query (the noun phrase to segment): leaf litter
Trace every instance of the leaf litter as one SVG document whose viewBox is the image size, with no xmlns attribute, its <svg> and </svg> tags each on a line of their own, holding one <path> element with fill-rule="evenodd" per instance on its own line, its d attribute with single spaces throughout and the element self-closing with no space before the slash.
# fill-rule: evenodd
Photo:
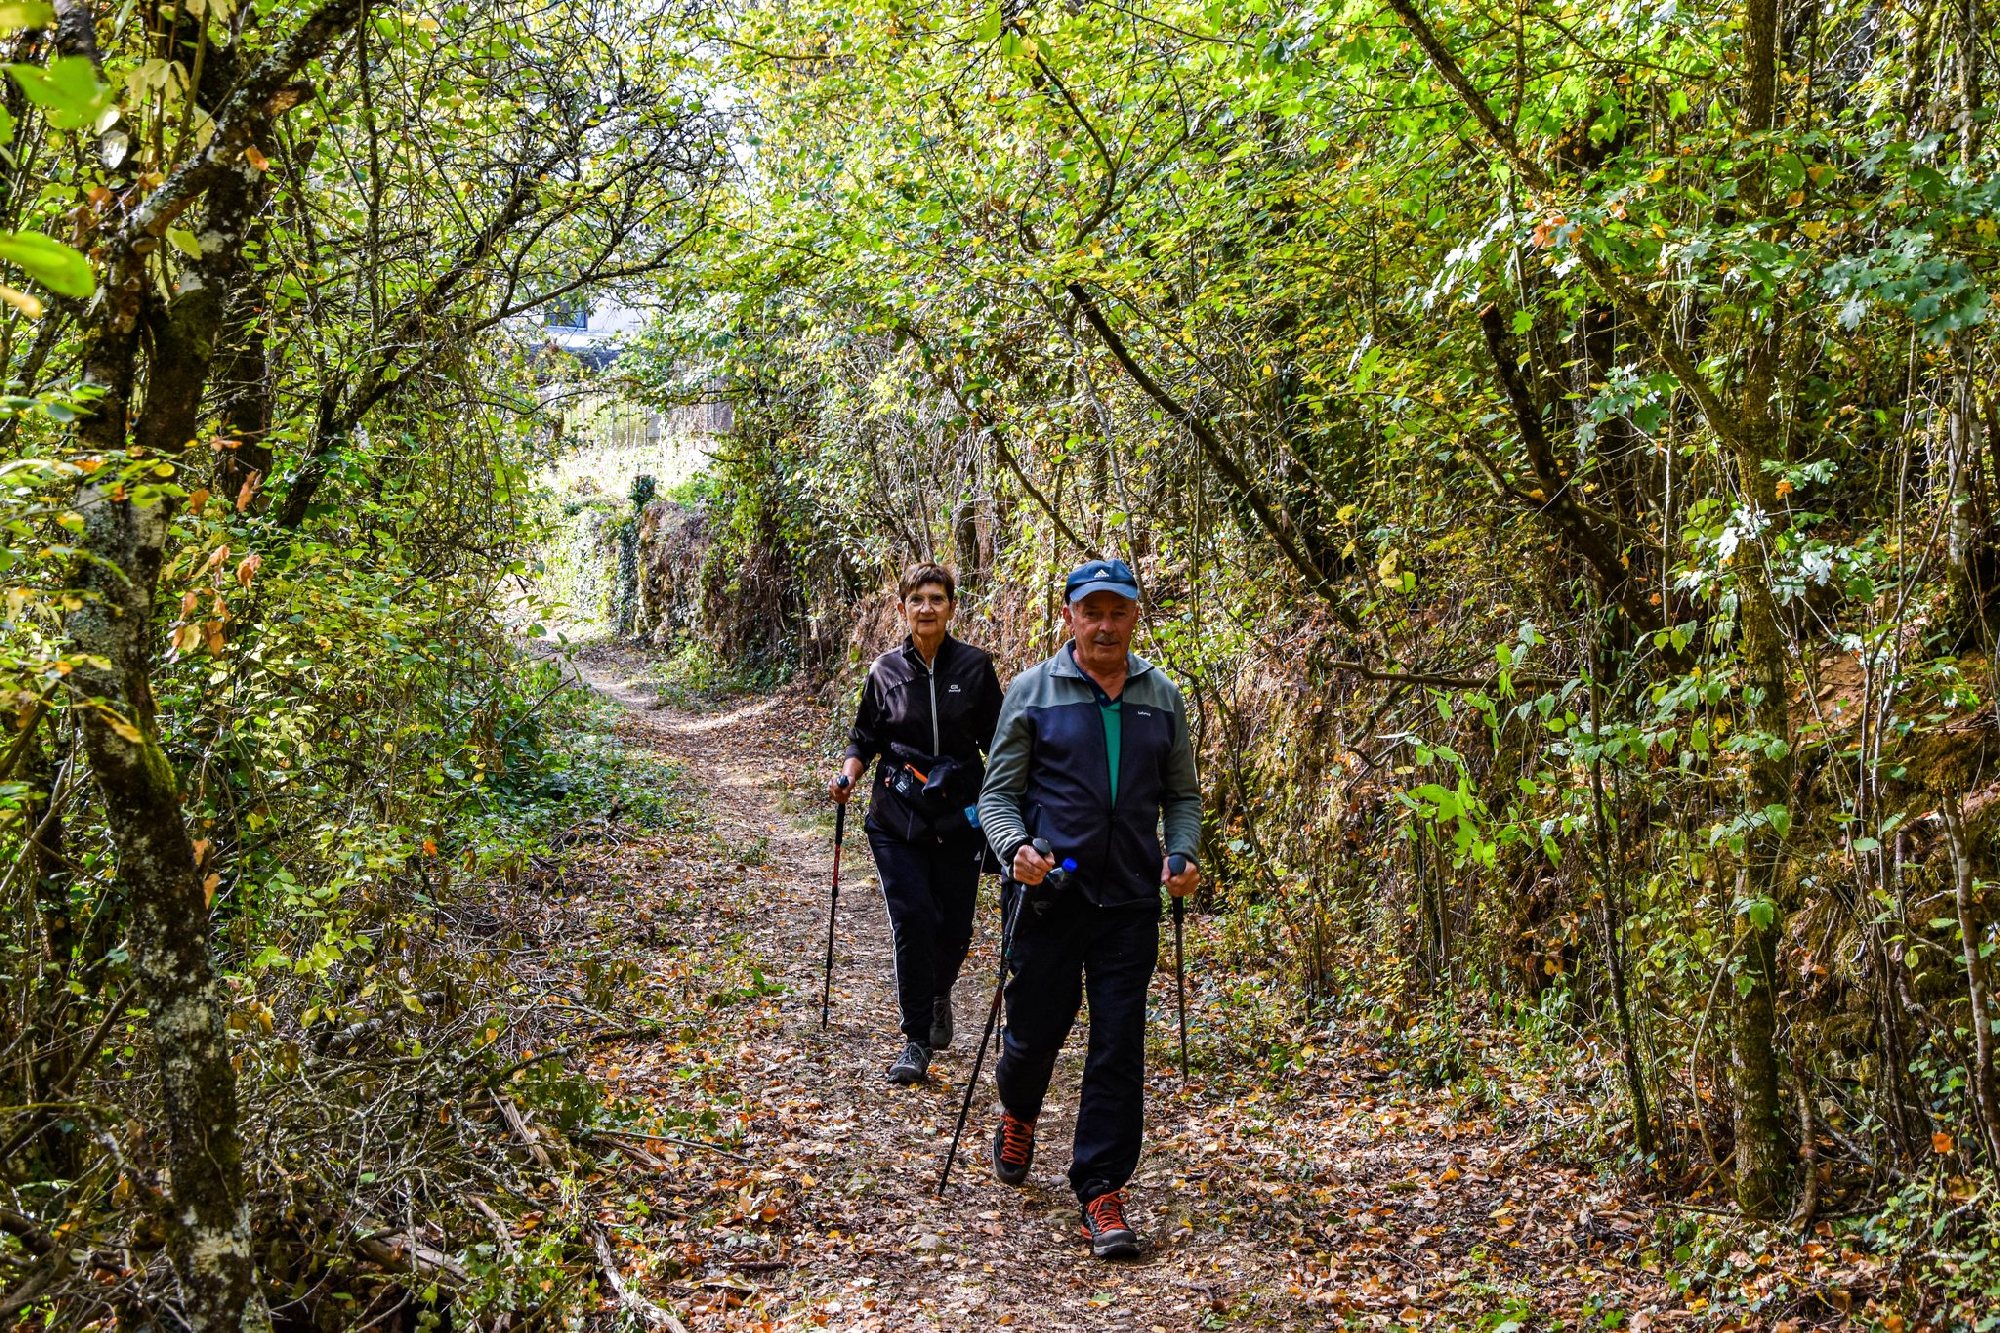
<svg viewBox="0 0 2000 1333">
<path fill-rule="evenodd" d="M 1183 1087 L 1171 1048 L 1171 959 L 1156 977 L 1145 1156 L 1128 1195 L 1148 1252 L 1131 1265 L 1091 1260 L 1062 1174 L 1081 1065 L 1081 1041 L 1066 1048 L 1040 1129 L 1041 1156 L 1027 1188 L 1001 1187 L 984 1167 L 993 1114 L 990 1052 L 946 1199 L 933 1193 L 991 992 L 998 915 L 985 880 L 975 943 L 956 996 L 959 1040 L 935 1058 L 929 1085 L 896 1089 L 881 1077 L 897 1042 L 887 921 L 857 817 L 846 835 L 829 1028 L 818 1026 L 832 837 L 821 775 L 832 721 L 814 695 L 797 688 L 695 710 L 663 707 L 641 684 L 642 656 L 601 646 L 584 658 L 587 682 L 619 705 L 623 742 L 671 761 L 692 788 L 697 821 L 580 848 L 564 882 L 579 895 L 604 885 L 615 921 L 597 933 L 591 967 L 626 978 L 662 1033 L 592 1050 L 591 1071 L 627 1128 L 590 1134 L 621 1207 L 598 1218 L 617 1235 L 625 1277 L 685 1330 L 1397 1328 L 1804 1328 L 1841 1326 L 1875 1286 L 1874 1262 L 1821 1236 L 1773 1253 L 1736 1252 L 1697 1282 L 1675 1277 L 1656 1225 L 1673 1205 L 1567 1157 L 1564 1121 L 1590 1109 L 1548 1105 L 1550 1089 L 1510 1085 L 1501 1096 L 1537 1102 L 1544 1117 L 1493 1116 L 1455 1091 L 1407 1077 L 1372 1032 L 1333 1026 L 1281 1060 L 1229 1024 L 1230 978 L 1189 973 L 1195 1076 Z M 1201 959 L 1208 921 L 1190 917 L 1190 957 Z"/>
</svg>

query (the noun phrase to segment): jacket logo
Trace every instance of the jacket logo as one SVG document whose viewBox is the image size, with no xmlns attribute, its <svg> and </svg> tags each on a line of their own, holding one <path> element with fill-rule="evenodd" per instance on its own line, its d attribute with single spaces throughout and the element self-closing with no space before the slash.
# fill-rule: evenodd
<svg viewBox="0 0 2000 1333">
<path fill-rule="evenodd" d="M 1150 717 L 1153 715 L 1150 710 L 1142 709 L 1136 709 L 1136 716 L 1141 717 Z"/>
<path fill-rule="evenodd" d="M 948 687 L 948 693 L 960 693 L 960 685 L 956 683 L 951 683 Z"/>
</svg>

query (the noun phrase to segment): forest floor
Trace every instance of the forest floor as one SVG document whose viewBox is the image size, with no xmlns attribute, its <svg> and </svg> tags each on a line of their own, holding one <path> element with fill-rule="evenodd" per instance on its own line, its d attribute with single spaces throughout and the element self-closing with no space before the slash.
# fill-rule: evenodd
<svg viewBox="0 0 2000 1333">
<path fill-rule="evenodd" d="M 978 1095 L 947 1197 L 933 1193 L 989 998 L 997 917 L 984 887 L 976 945 L 957 996 L 959 1040 L 936 1059 L 928 1086 L 892 1088 L 882 1074 L 895 1049 L 889 934 L 865 839 L 851 827 L 844 856 L 830 1027 L 818 1015 L 832 847 L 823 783 L 828 719 L 815 698 L 797 690 L 697 707 L 665 706 L 639 655 L 601 647 L 583 655 L 585 679 L 616 705 L 622 739 L 676 766 L 694 817 L 666 830 L 606 840 L 565 872 L 571 892 L 611 885 L 630 957 L 597 961 L 626 969 L 669 1017 L 669 1037 L 600 1048 L 593 1068 L 636 1127 L 609 1167 L 628 1203 L 617 1229 L 630 1283 L 671 1313 L 655 1321 L 671 1329 L 1140 1329 L 1403 1327 L 1488 1329 L 1748 1327 L 1663 1277 L 1652 1204 L 1565 1157 L 1560 1117 L 1496 1114 L 1493 1099 L 1407 1079 L 1365 1034 L 1325 1030 L 1276 1061 L 1228 1017 L 1246 999 L 1242 980 L 1207 970 L 1209 922 L 1190 919 L 1192 1079 L 1184 1086 L 1174 1063 L 1171 945 L 1155 982 L 1146 1152 L 1128 1196 L 1148 1252 L 1133 1264 L 1093 1262 L 1077 1233 L 1076 1209 L 1063 1178 L 1082 1044 L 1073 1037 L 1045 1111 L 1035 1172 L 1025 1189 L 1000 1186 L 984 1165 L 995 1111 L 990 1091 Z M 1743 1295 L 1770 1274 L 1771 1256 L 1743 1256 Z"/>
</svg>

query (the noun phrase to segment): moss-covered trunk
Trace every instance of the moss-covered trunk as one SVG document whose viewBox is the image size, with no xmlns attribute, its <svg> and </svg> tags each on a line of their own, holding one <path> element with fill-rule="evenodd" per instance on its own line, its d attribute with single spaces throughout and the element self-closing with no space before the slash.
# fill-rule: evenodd
<svg viewBox="0 0 2000 1333">
<path fill-rule="evenodd" d="M 97 246 L 101 289 L 83 317 L 82 382 L 98 394 L 92 411 L 78 426 L 79 443 L 92 466 L 74 501 L 83 522 L 74 581 L 83 601 L 67 620 L 83 748 L 100 791 L 124 897 L 138 1002 L 147 1012 L 157 1066 L 171 1180 L 166 1241 L 184 1292 L 183 1320 L 195 1331 L 269 1327 L 270 1319 L 256 1282 L 241 1167 L 236 1078 L 227 1039 L 226 1010 L 210 954 L 208 899 L 183 813 L 182 792 L 158 734 L 151 678 L 156 639 L 155 601 L 169 538 L 172 500 L 156 483 L 172 476 L 197 430 L 222 328 L 244 285 L 250 227 L 267 196 L 254 147 L 274 118 L 305 96 L 293 80 L 355 24 L 361 0 L 329 0 L 280 40 L 212 106 L 213 132 Z M 147 262 L 172 223 L 199 213 L 200 256 L 171 293 L 159 287 Z"/>
</svg>

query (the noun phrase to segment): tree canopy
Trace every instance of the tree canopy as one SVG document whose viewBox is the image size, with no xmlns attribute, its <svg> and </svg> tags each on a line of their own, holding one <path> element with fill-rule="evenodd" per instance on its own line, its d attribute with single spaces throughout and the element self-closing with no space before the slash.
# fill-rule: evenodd
<svg viewBox="0 0 2000 1333">
<path fill-rule="evenodd" d="M 1991 1207 L 2000 1154 L 1994 762 L 2000 759 L 2000 408 L 1991 292 L 2000 260 L 1991 9 L 1981 0 L 1574 4 L 1569 0 L 1171 0 L 1165 3 L 851 3 L 181 0 L 151 6 L 0 3 L 0 331 L 5 617 L 0 623 L 0 994 L 0 1316 L 96 1326 L 172 1305 L 192 1328 L 270 1325 L 268 1274 L 348 1273 L 369 1260 L 341 1237 L 465 1180 L 477 1131 L 447 1115 L 393 1170 L 354 1142 L 355 1177 L 284 1141 L 501 1088 L 561 1045 L 467 922 L 519 890 L 585 787 L 631 796 L 545 651 L 554 553 L 590 517 L 584 552 L 628 598 L 612 627 L 760 679 L 847 680 L 903 564 L 948 559 L 967 588 L 968 629 L 1016 669 L 1052 647 L 1058 572 L 1091 555 L 1130 559 L 1146 587 L 1144 650 L 1186 683 L 1197 717 L 1216 881 L 1202 907 L 1231 924 L 1232 956 L 1324 1025 L 1375 1013 L 1412 1061 L 1455 1079 L 1472 1030 L 1533 1027 L 1603 1072 L 1594 1161 L 1753 1226 L 1867 1216 L 1884 1246 L 1913 1215 L 1977 1261 L 1926 1273 L 1908 1310 L 1945 1323 L 2000 1282 Z M 554 495 L 546 467 L 582 445 L 607 398 L 630 410 L 729 409 L 701 478 L 658 497 Z M 648 318 L 600 370 L 542 336 L 550 311 L 618 301 Z M 138 1237 L 160 1254 L 93 1290 L 74 1259 Z M 492 1285 L 490 1312 L 533 1301 Z"/>
</svg>

